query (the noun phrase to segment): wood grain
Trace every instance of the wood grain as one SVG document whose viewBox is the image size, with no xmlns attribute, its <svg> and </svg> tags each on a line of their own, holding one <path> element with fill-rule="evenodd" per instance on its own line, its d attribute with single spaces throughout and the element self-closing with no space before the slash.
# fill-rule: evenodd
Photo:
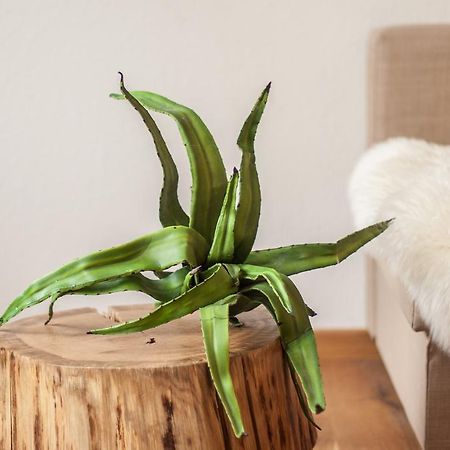
<svg viewBox="0 0 450 450">
<path fill-rule="evenodd" d="M 50 325 L 43 327 L 45 317 L 37 316 L 8 324 L 0 329 L 0 366 L 1 448 L 19 450 L 64 449 L 85 450 L 131 449 L 174 450 L 184 449 L 205 450 L 237 449 L 248 450 L 295 450 L 312 448 L 316 438 L 316 432 L 303 416 L 283 355 L 276 327 L 270 317 L 261 310 L 243 315 L 244 327 L 232 329 L 230 335 L 231 370 L 248 435 L 240 440 L 236 439 L 218 401 L 209 374 L 204 354 L 198 318 L 195 314 L 147 332 L 123 336 L 96 336 L 84 334 L 87 330 L 147 314 L 150 308 L 140 305 L 133 307 L 115 307 L 106 317 L 91 309 L 81 309 L 57 314 Z"/>
<path fill-rule="evenodd" d="M 421 450 L 377 351 L 367 332 L 362 330 L 350 331 L 321 331 L 316 334 L 327 401 L 327 410 L 318 416 L 317 420 L 323 431 L 319 432 L 316 450 Z"/>
</svg>

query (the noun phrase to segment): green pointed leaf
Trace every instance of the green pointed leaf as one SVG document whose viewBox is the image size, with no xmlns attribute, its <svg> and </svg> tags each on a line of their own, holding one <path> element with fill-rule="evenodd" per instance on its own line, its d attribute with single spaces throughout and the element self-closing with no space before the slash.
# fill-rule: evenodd
<svg viewBox="0 0 450 450">
<path fill-rule="evenodd" d="M 296 371 L 291 361 L 285 352 L 285 359 L 288 364 L 290 373 L 300 404 L 302 410 L 305 416 L 310 423 L 316 428 L 321 431 L 321 428 L 314 420 L 313 414 L 309 408 L 307 401 L 306 396 Z"/>
<path fill-rule="evenodd" d="M 58 300 L 59 296 L 59 294 L 55 293 L 57 294 L 53 294 L 50 298 L 50 301 L 48 313 L 48 318 L 45 322 L 44 325 L 46 325 L 52 320 L 54 313 L 54 305 L 57 300 Z"/>
<path fill-rule="evenodd" d="M 245 262 L 248 264 L 265 266 L 273 268 L 282 273 L 289 275 L 337 264 L 345 259 L 387 229 L 391 221 L 385 221 L 367 227 L 349 235 L 335 243 L 301 244 L 271 249 L 261 250 L 251 252 Z"/>
<path fill-rule="evenodd" d="M 215 387 L 223 406 L 232 425 L 234 433 L 238 438 L 245 434 L 244 427 L 239 406 L 232 381 L 229 364 L 229 328 L 228 321 L 229 317 L 228 312 L 229 304 L 222 305 L 211 305 L 200 309 L 201 324 L 205 349 L 209 368 Z"/>
<path fill-rule="evenodd" d="M 189 218 L 180 205 L 177 193 L 179 177 L 177 168 L 170 153 L 158 127 L 146 108 L 128 91 L 124 85 L 123 76 L 120 72 L 121 80 L 121 90 L 124 96 L 140 115 L 152 136 L 163 171 L 163 185 L 160 196 L 160 207 L 159 211 L 160 221 L 163 227 L 175 225 L 180 225 L 189 226 Z"/>
<path fill-rule="evenodd" d="M 237 170 L 235 168 L 233 175 L 229 181 L 222 208 L 218 219 L 214 236 L 210 251 L 207 260 L 207 264 L 214 264 L 218 262 L 227 263 L 233 261 L 234 249 L 234 233 L 236 214 L 236 202 L 238 179 L 239 178 Z"/>
<path fill-rule="evenodd" d="M 311 411 L 316 414 L 324 411 L 326 406 L 320 370 L 316 343 L 314 333 L 312 329 L 310 329 L 295 340 L 286 345 L 286 352 L 294 368 L 300 379 L 303 388 L 306 394 L 308 405 Z"/>
<path fill-rule="evenodd" d="M 259 301 L 254 298 L 250 298 L 246 296 L 239 292 L 236 297 L 236 302 L 230 306 L 229 312 L 232 317 L 236 316 L 244 312 L 249 312 L 260 306 L 263 302 Z M 313 317 L 317 315 L 315 311 L 307 305 L 305 304 L 307 311 L 309 317 Z"/>
<path fill-rule="evenodd" d="M 235 229 L 235 262 L 243 262 L 251 251 L 256 235 L 259 221 L 261 201 L 261 195 L 259 181 L 256 166 L 254 148 L 254 142 L 258 125 L 261 119 L 266 104 L 270 89 L 270 82 L 258 99 L 253 109 L 245 122 L 238 138 L 237 144 L 242 149 L 242 156 L 240 168 L 240 198 L 237 210 L 237 215 Z"/>
<path fill-rule="evenodd" d="M 199 284 L 178 297 L 168 302 L 163 304 L 153 312 L 142 318 L 110 327 L 101 329 L 92 330 L 90 334 L 113 334 L 137 332 L 152 328 L 192 313 L 201 308 L 214 303 L 232 294 L 237 292 L 237 286 L 235 281 L 230 275 L 223 265 L 218 264 L 209 269 L 207 273 L 207 278 Z"/>
<path fill-rule="evenodd" d="M 148 109 L 171 116 L 177 122 L 180 133 L 187 150 L 191 168 L 192 178 L 192 193 L 190 219 L 190 225 L 210 242 L 212 241 L 216 224 L 222 204 L 227 184 L 227 180 L 224 166 L 216 144 L 210 132 L 198 115 L 193 111 L 185 106 L 176 103 L 155 93 L 140 91 L 132 91 L 131 95 L 138 100 L 140 104 Z M 112 98 L 122 99 L 124 95 L 110 94 Z"/>
<path fill-rule="evenodd" d="M 289 316 L 283 316 L 287 313 L 282 306 L 278 304 L 279 300 L 267 284 L 262 283 L 260 284 L 254 285 L 255 290 L 250 287 L 246 290 L 245 295 L 248 299 L 249 304 L 254 306 L 253 308 L 262 304 L 267 308 L 274 318 L 279 327 L 284 324 L 285 324 L 282 331 L 280 331 L 280 335 L 285 334 L 282 338 L 283 346 L 285 341 L 288 342 L 290 333 L 288 330 L 296 327 L 291 325 L 293 318 Z M 307 402 L 305 393 L 300 380 L 292 363 L 286 353 L 286 362 L 288 363 L 292 379 L 294 383 L 301 407 L 303 412 L 312 425 L 320 430 L 320 427 L 315 423 Z M 273 308 L 277 309 L 277 304 L 280 309 L 278 312 L 279 320 Z M 267 296 L 262 293 L 265 287 L 267 290 Z M 272 302 L 267 301 L 270 294 L 272 297 Z M 257 289 L 261 286 L 260 290 Z"/>
<path fill-rule="evenodd" d="M 234 317 L 242 313 L 251 311 L 256 308 L 262 304 L 262 302 L 253 299 L 239 292 L 237 295 L 236 303 L 229 306 L 229 312 L 230 316 Z"/>
<path fill-rule="evenodd" d="M 52 319 L 54 306 L 55 302 L 63 296 L 70 295 L 102 295 L 128 291 L 135 291 L 144 293 L 156 300 L 163 303 L 173 299 L 181 294 L 184 280 L 189 272 L 189 268 L 181 268 L 162 279 L 156 280 L 149 279 L 140 273 L 130 275 L 96 283 L 78 290 L 69 291 L 61 294 L 52 296 L 49 308 L 49 316 L 47 323 Z"/>
<path fill-rule="evenodd" d="M 194 230 L 188 227 L 179 226 L 175 227 L 169 227 L 122 245 L 94 253 L 74 261 L 31 284 L 25 291 L 10 304 L 0 319 L 0 323 L 5 323 L 24 309 L 37 304 L 56 294 L 60 296 L 67 292 L 88 287 L 97 283 L 143 271 L 152 270 L 162 270 L 180 263 L 186 261 L 192 266 L 196 267 L 205 261 L 208 249 L 208 243 Z"/>
<path fill-rule="evenodd" d="M 189 271 L 189 268 L 182 268 L 161 279 L 156 280 L 150 279 L 139 273 L 111 280 L 100 282 L 78 290 L 69 292 L 69 294 L 84 295 L 96 295 L 109 294 L 126 291 L 135 291 L 144 293 L 156 300 L 163 303 L 171 300 L 180 295 L 184 280 Z"/>
<path fill-rule="evenodd" d="M 186 276 L 183 282 L 182 289 L 181 293 L 183 294 L 193 287 L 194 281 L 194 275 L 191 270 Z"/>
<path fill-rule="evenodd" d="M 247 264 L 239 265 L 240 273 L 240 277 L 248 280 L 257 281 L 264 279 L 271 287 L 288 313 L 290 313 L 292 305 L 291 298 L 296 297 L 298 291 L 293 282 L 285 275 L 271 268 L 256 266 Z"/>
<path fill-rule="evenodd" d="M 267 300 L 264 304 L 273 315 L 278 325 L 281 339 L 287 355 L 300 381 L 307 400 L 308 406 L 312 412 L 317 413 L 325 410 L 325 400 L 316 345 L 312 328 L 309 319 L 307 309 L 300 294 L 291 280 L 294 290 L 289 299 L 291 313 L 287 312 L 285 307 L 280 301 L 279 297 L 272 287 L 267 283 L 258 283 L 244 291 L 245 294 L 251 296 L 252 291 L 256 291 L 264 295 Z"/>
<path fill-rule="evenodd" d="M 64 296 L 71 295 L 94 295 L 96 296 L 128 291 L 135 291 L 142 292 L 152 297 L 160 302 L 159 297 L 164 301 L 170 300 L 181 294 L 181 288 L 185 277 L 189 270 L 184 268 L 171 274 L 171 276 L 162 280 L 151 280 L 140 273 L 130 275 L 114 279 L 96 283 L 80 289 L 52 295 L 50 299 L 48 318 L 44 325 L 46 325 L 52 320 L 54 312 L 54 306 L 57 300 Z"/>
</svg>

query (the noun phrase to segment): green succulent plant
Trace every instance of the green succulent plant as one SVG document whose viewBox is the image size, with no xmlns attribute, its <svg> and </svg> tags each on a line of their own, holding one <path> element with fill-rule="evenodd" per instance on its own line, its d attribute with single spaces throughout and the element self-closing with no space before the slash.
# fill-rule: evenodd
<svg viewBox="0 0 450 450">
<path fill-rule="evenodd" d="M 356 232 L 334 243 L 301 244 L 271 249 L 252 251 L 260 215 L 261 193 L 255 161 L 254 140 L 269 94 L 270 83 L 263 91 L 245 122 L 237 140 L 242 156 L 239 170 L 235 169 L 228 181 L 219 150 L 209 130 L 193 110 L 154 93 L 141 91 L 127 91 L 121 74 L 121 94 L 110 94 L 114 98 L 127 100 L 139 113 L 152 137 L 162 166 L 164 177 L 160 198 L 159 216 L 163 229 L 127 243 L 83 257 L 34 282 L 7 307 L 0 320 L 3 325 L 24 309 L 50 299 L 49 322 L 55 301 L 62 296 L 72 294 L 96 295 L 130 290 L 143 292 L 156 300 L 158 307 L 145 317 L 109 327 L 88 331 L 93 334 L 113 334 L 137 332 L 155 327 L 199 310 L 206 355 L 213 382 L 236 436 L 246 434 L 230 374 L 228 344 L 229 324 L 239 323 L 237 316 L 261 305 L 267 309 L 278 325 L 281 341 L 306 415 L 311 419 L 310 411 L 317 413 L 326 408 L 315 340 L 309 317 L 314 314 L 306 305 L 289 275 L 337 264 L 385 230 L 390 221 L 379 223 Z M 166 114 L 175 120 L 187 151 L 192 177 L 191 208 L 188 216 L 178 201 L 178 171 L 160 131 L 149 111 Z M 153 271 L 158 279 L 150 279 L 143 275 L 144 271 Z"/>
</svg>

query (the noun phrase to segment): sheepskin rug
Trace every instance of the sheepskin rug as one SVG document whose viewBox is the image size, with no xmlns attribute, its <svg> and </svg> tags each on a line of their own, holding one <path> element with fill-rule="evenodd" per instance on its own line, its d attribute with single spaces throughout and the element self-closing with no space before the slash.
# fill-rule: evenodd
<svg viewBox="0 0 450 450">
<path fill-rule="evenodd" d="M 390 268 L 403 282 L 415 302 L 423 320 L 429 328 L 431 337 L 441 348 L 450 354 L 450 146 L 441 146 L 423 141 L 403 138 L 395 138 L 376 145 L 363 155 L 352 175 L 349 191 L 351 204 L 357 226 L 361 227 L 386 219 L 395 218 L 388 230 L 370 244 L 368 251 L 382 263 L 387 263 Z"/>
</svg>

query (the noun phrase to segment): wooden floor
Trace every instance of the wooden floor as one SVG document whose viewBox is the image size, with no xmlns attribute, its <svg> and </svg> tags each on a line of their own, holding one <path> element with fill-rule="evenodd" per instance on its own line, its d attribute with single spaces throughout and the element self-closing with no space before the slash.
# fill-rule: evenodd
<svg viewBox="0 0 450 450">
<path fill-rule="evenodd" d="M 319 432 L 319 437 L 316 449 L 323 450 L 350 450 L 354 449 L 385 450 L 415 450 L 420 448 L 376 349 L 366 331 L 321 331 L 317 333 L 319 351 L 327 401 L 327 411 L 317 416 L 317 420 L 323 431 Z"/>
</svg>

